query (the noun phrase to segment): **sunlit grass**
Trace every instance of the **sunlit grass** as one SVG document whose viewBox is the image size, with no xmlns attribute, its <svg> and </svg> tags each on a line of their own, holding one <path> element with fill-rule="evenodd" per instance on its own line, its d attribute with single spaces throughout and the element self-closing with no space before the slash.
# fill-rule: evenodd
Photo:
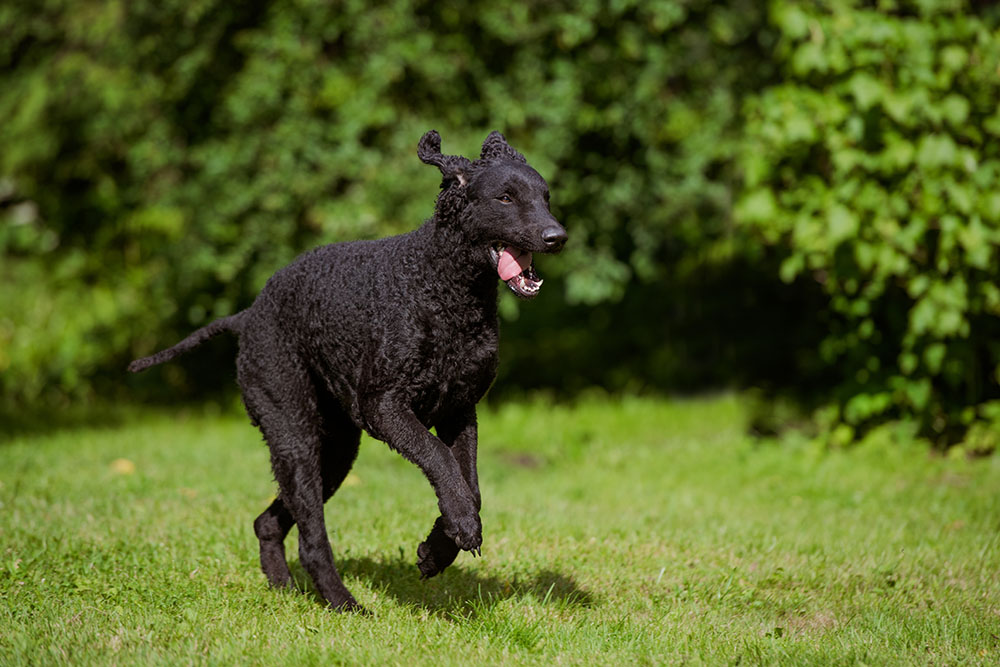
<svg viewBox="0 0 1000 667">
<path fill-rule="evenodd" d="M 739 396 L 699 400 L 593 399 L 572 407 L 517 403 L 482 413 L 480 468 L 485 503 L 483 559 L 463 555 L 443 576 L 421 582 L 414 553 L 437 513 L 433 493 L 419 471 L 379 443 L 366 439 L 352 476 L 326 509 L 336 560 L 348 586 L 374 616 L 335 615 L 321 609 L 297 561 L 293 532 L 287 548 L 301 591 L 270 592 L 259 569 L 251 522 L 274 494 L 261 437 L 242 417 L 156 414 L 107 429 L 78 429 L 14 439 L 0 444 L 0 663 L 141 663 L 213 662 L 274 664 L 363 663 L 437 664 L 468 663 L 784 663 L 789 664 L 994 663 L 1000 660 L 1000 460 L 948 460 L 903 443 L 829 452 L 801 442 L 760 443 L 744 436 L 746 415 Z"/>
</svg>

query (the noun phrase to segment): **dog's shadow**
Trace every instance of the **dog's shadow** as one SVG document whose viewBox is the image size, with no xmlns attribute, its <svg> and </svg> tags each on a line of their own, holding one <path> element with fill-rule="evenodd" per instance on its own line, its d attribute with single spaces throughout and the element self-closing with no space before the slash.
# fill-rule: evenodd
<svg viewBox="0 0 1000 667">
<path fill-rule="evenodd" d="M 384 595 L 396 599 L 400 604 L 450 619 L 465 617 L 472 613 L 480 614 L 511 598 L 534 598 L 541 604 L 584 607 L 594 606 L 594 596 L 576 584 L 572 577 L 546 569 L 525 575 L 519 575 L 508 578 L 483 574 L 455 563 L 442 573 L 428 580 L 422 580 L 414 562 L 400 556 L 392 559 L 377 559 L 369 557 L 342 558 L 337 561 L 338 570 L 348 581 L 352 578 L 366 582 L 380 597 Z M 309 592 L 321 603 L 322 601 L 309 576 L 296 560 L 289 563 L 297 589 Z"/>
</svg>

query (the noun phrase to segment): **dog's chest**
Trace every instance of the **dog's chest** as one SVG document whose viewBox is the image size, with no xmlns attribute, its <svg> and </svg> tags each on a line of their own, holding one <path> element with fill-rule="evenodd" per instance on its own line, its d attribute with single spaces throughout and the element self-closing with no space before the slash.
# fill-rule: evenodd
<svg viewBox="0 0 1000 667">
<path fill-rule="evenodd" d="M 498 360 L 498 334 L 495 326 L 478 326 L 445 332 L 436 330 L 422 340 L 419 358 L 423 360 L 422 368 L 418 369 L 418 380 L 415 387 L 414 406 L 420 417 L 431 419 L 435 416 L 459 408 L 473 405 L 481 399 L 495 377 Z"/>
</svg>

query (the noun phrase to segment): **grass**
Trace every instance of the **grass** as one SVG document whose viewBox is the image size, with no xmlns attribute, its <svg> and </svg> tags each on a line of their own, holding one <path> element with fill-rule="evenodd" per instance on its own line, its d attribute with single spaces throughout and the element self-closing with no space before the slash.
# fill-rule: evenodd
<svg viewBox="0 0 1000 667">
<path fill-rule="evenodd" d="M 796 664 L 997 664 L 1000 656 L 1000 457 L 970 461 L 930 455 L 914 444 L 879 441 L 847 451 L 821 451 L 802 441 L 762 442 L 745 437 L 746 409 L 737 395 L 695 400 L 589 400 L 572 407 L 516 403 L 482 413 L 480 466 L 485 506 L 483 559 L 462 554 L 452 569 L 430 581 L 419 581 L 414 550 L 437 514 L 432 491 L 418 471 L 380 443 L 365 441 L 353 474 L 327 507 L 328 528 L 344 581 L 374 616 L 333 615 L 321 608 L 295 556 L 294 531 L 287 548 L 299 590 L 269 591 L 259 570 L 251 521 L 273 496 L 265 447 L 243 417 L 184 414 L 149 415 L 106 428 L 75 428 L 43 435 L 21 434 L 0 444 L 0 664 L 178 663 L 301 664 L 586 664 L 743 663 Z"/>
</svg>

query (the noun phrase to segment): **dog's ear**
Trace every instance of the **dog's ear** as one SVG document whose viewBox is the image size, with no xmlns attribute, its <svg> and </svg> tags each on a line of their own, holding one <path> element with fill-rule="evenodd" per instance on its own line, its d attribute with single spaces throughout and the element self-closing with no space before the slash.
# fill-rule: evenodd
<svg viewBox="0 0 1000 667">
<path fill-rule="evenodd" d="M 483 144 L 480 158 L 484 160 L 493 159 L 507 159 L 527 164 L 527 162 L 524 156 L 509 145 L 503 135 L 497 131 L 493 131 L 488 135 Z"/>
<path fill-rule="evenodd" d="M 453 181 L 462 186 L 466 185 L 472 164 L 466 157 L 443 155 L 441 151 L 441 138 L 437 131 L 431 130 L 423 135 L 418 144 L 417 153 L 422 162 L 438 167 L 442 173 L 443 179 L 442 187 L 446 187 Z"/>
</svg>

